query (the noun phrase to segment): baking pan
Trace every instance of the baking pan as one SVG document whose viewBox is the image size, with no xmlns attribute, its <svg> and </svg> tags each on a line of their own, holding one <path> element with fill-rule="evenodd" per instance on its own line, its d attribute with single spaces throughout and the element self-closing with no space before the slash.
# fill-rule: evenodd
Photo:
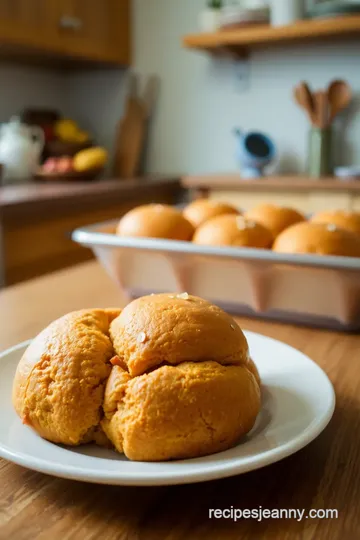
<svg viewBox="0 0 360 540">
<path fill-rule="evenodd" d="M 121 288 L 129 299 L 151 293 L 166 292 L 185 292 L 205 298 L 236 314 L 347 331 L 360 331 L 360 258 L 307 255 L 277 254 L 269 250 L 244 248 L 199 246 L 192 243 L 148 238 L 131 238 L 119 237 L 113 234 L 117 222 L 108 222 L 74 230 L 72 236 L 73 240 L 84 246 L 91 248 L 108 273 Z"/>
</svg>

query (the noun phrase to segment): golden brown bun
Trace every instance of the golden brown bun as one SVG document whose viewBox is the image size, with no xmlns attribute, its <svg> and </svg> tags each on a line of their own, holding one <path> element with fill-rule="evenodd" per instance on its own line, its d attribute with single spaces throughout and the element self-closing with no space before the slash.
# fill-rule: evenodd
<svg viewBox="0 0 360 540">
<path fill-rule="evenodd" d="M 36 337 L 25 352 L 17 368 L 13 388 L 13 401 L 15 409 L 25 424 L 32 426 L 41 436 L 54 442 L 75 445 L 92 440 L 101 418 L 101 406 L 103 402 L 104 388 L 111 369 L 110 360 L 113 354 L 113 348 L 108 334 L 110 322 L 118 315 L 120 311 L 102 310 L 88 310 L 71 313 L 55 321 Z"/>
<path fill-rule="evenodd" d="M 243 333 L 232 317 L 216 306 L 200 298 L 185 294 L 178 295 L 174 293 L 143 297 L 131 302 L 111 324 L 110 333 L 114 346 L 115 353 L 123 360 L 132 376 L 139 375 L 163 363 L 175 365 L 185 361 L 198 362 L 212 359 L 220 364 L 242 364 L 249 361 L 247 341 Z"/>
<path fill-rule="evenodd" d="M 198 245 L 231 246 L 261 248 L 270 248 L 273 242 L 273 237 L 270 231 L 263 226 L 250 219 L 246 219 L 242 216 L 230 215 L 222 215 L 214 218 L 206 222 L 197 229 L 193 238 L 193 242 Z"/>
<path fill-rule="evenodd" d="M 122 217 L 117 228 L 117 234 L 121 236 L 161 238 L 174 240 L 187 241 L 191 239 L 194 231 L 193 226 L 185 219 L 181 213 L 171 206 L 159 204 L 150 204 L 137 207 Z"/>
<path fill-rule="evenodd" d="M 276 251 L 282 253 L 308 253 L 320 255 L 333 255 L 355 257 L 360 257 L 360 238 L 356 235 L 332 225 L 327 225 L 319 223 L 307 222 L 297 224 L 289 228 L 279 235 L 275 241 L 273 248 Z"/>
<path fill-rule="evenodd" d="M 259 386 L 261 385 L 261 381 L 259 373 L 255 363 L 254 362 L 250 357 L 246 365 L 249 370 L 254 376 Z"/>
<path fill-rule="evenodd" d="M 120 367 L 114 367 L 107 385 L 104 404 L 105 418 L 102 422 L 102 427 L 119 452 L 123 452 L 130 460 L 145 461 L 159 461 L 197 457 L 225 450 L 235 445 L 241 437 L 252 429 L 260 408 L 260 388 L 253 375 L 245 366 L 224 366 L 212 361 L 197 363 L 189 362 L 174 366 L 162 366 L 148 374 L 133 378 Z"/>
<path fill-rule="evenodd" d="M 195 229 L 210 219 L 220 215 L 231 214 L 240 214 L 240 212 L 234 207 L 225 203 L 215 201 L 207 199 L 200 199 L 191 203 L 183 210 L 183 214 L 186 219 L 193 225 Z"/>
<path fill-rule="evenodd" d="M 352 232 L 360 236 L 360 212 L 356 212 L 341 210 L 330 210 L 317 213 L 312 217 L 311 221 L 317 223 L 332 224 L 347 231 Z"/>
<path fill-rule="evenodd" d="M 253 220 L 261 224 L 270 230 L 275 238 L 284 230 L 294 224 L 305 221 L 305 216 L 296 210 L 295 209 L 282 207 L 269 204 L 262 204 L 255 207 L 244 214 L 246 218 Z"/>
<path fill-rule="evenodd" d="M 31 426 L 43 437 L 56 443 L 75 445 L 92 441 L 101 446 L 113 446 L 132 460 L 155 461 L 196 457 L 227 449 L 237 443 L 241 437 L 252 429 L 260 409 L 260 379 L 256 366 L 249 356 L 246 338 L 234 320 L 219 308 L 198 298 L 184 295 L 157 295 L 138 299 L 127 306 L 121 316 L 120 310 L 88 310 L 69 314 L 56 321 L 35 338 L 20 361 L 14 381 L 13 400 L 17 412 L 25 423 Z"/>
</svg>

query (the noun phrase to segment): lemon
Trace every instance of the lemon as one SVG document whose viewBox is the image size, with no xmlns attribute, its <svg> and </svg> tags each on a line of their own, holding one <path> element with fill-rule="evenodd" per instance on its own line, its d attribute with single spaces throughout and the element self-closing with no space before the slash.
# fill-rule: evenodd
<svg viewBox="0 0 360 540">
<path fill-rule="evenodd" d="M 83 172 L 94 169 L 98 169 L 102 168 L 106 164 L 108 157 L 108 153 L 106 149 L 101 147 L 93 147 L 81 151 L 76 154 L 73 159 L 73 166 L 75 170 L 79 172 Z"/>
</svg>

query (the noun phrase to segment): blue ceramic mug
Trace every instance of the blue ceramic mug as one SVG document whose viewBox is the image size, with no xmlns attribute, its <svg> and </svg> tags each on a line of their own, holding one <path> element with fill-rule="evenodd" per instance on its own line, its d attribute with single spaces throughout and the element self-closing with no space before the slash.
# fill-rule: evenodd
<svg viewBox="0 0 360 540">
<path fill-rule="evenodd" d="M 250 132 L 244 135 L 239 128 L 234 131 L 238 141 L 237 157 L 241 167 L 243 178 L 256 178 L 264 176 L 263 169 L 274 160 L 276 153 L 276 147 L 272 140 L 265 134 L 258 132 Z"/>
</svg>

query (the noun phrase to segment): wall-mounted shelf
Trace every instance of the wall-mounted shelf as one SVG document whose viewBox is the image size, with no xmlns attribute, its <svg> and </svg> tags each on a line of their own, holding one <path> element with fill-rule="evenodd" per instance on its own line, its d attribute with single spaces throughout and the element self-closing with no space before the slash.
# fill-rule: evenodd
<svg viewBox="0 0 360 540">
<path fill-rule="evenodd" d="M 187 48 L 204 51 L 214 54 L 225 51 L 229 53 L 242 55 L 255 47 L 279 44 L 298 43 L 310 41 L 330 39 L 345 39 L 351 37 L 356 37 L 360 38 L 360 15 L 353 16 L 347 16 L 334 18 L 315 20 L 308 20 L 300 21 L 293 25 L 280 27 L 272 27 L 268 25 L 263 25 L 234 30 L 225 30 L 214 33 L 207 33 L 187 35 L 183 39 L 183 45 Z"/>
</svg>

